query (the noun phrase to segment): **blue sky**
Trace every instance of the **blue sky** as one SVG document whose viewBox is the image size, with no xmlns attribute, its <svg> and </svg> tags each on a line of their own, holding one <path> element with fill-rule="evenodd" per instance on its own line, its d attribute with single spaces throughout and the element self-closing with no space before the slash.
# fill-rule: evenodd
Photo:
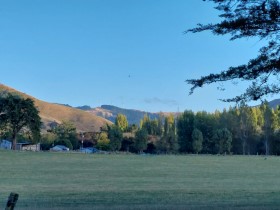
<svg viewBox="0 0 280 210">
<path fill-rule="evenodd" d="M 213 4 L 199 0 L 92 0 L 13 0 L 0 2 L 0 70 L 1 78 L 0 82 L 44 101 L 68 104 L 73 106 L 88 105 L 95 107 L 104 104 L 110 104 L 122 107 L 154 112 L 161 111 L 181 111 L 188 110 L 199 111 L 203 110 L 211 112 L 229 107 L 228 103 L 220 102 L 218 98 L 226 98 L 241 93 L 245 86 L 240 84 L 236 87 L 230 84 L 223 84 L 227 89 L 222 92 L 217 90 L 217 85 L 206 86 L 196 91 L 190 97 L 188 94 L 190 86 L 185 83 L 186 79 L 221 71 L 232 65 L 242 64 L 257 55 L 258 50 L 263 44 L 257 40 L 250 40 L 228 41 L 228 37 L 215 36 L 207 32 L 196 34 L 183 34 L 185 30 L 196 26 L 197 23 L 218 22 L 217 12 L 213 8 Z"/>
</svg>

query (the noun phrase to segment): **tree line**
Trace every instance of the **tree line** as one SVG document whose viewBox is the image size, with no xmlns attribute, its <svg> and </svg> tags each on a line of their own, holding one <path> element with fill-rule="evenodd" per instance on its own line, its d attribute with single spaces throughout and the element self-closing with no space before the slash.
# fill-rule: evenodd
<svg viewBox="0 0 280 210">
<path fill-rule="evenodd" d="M 14 150 L 17 141 L 40 142 L 43 150 L 47 150 L 56 145 L 61 144 L 66 146 L 72 150 L 77 150 L 83 147 L 95 147 L 101 150 L 110 151 L 123 151 L 135 153 L 172 153 L 195 154 L 255 154 L 276 155 L 280 154 L 280 106 L 274 109 L 269 107 L 269 103 L 265 102 L 256 107 L 250 107 L 243 103 L 236 107 L 210 113 L 204 111 L 196 112 L 189 110 L 175 116 L 171 114 L 166 115 L 162 114 L 156 119 L 150 119 L 146 114 L 139 125 L 129 125 L 126 116 L 122 114 L 118 115 L 114 124 L 108 124 L 102 127 L 99 132 L 78 132 L 73 123 L 65 121 L 59 124 L 54 122 L 50 124 L 50 128 L 47 133 L 41 133 L 42 124 L 39 116 L 39 112 L 31 99 L 25 99 L 18 96 L 8 94 L 0 97 L 0 137 L 12 140 Z"/>
<path fill-rule="evenodd" d="M 119 114 L 114 125 L 108 126 L 101 133 L 100 138 L 98 138 L 96 146 L 107 150 L 116 151 L 142 152 L 157 153 L 173 153 L 196 154 L 240 154 L 247 155 L 251 154 L 276 155 L 280 154 L 280 109 L 278 106 L 276 109 L 270 108 L 266 101 L 262 105 L 255 107 L 250 107 L 243 103 L 239 106 L 210 113 L 203 111 L 195 113 L 195 112 L 188 110 L 176 116 L 171 114 L 167 116 L 162 115 L 157 119 L 150 120 L 147 115 L 142 119 L 139 126 L 128 126 L 125 116 Z"/>
</svg>

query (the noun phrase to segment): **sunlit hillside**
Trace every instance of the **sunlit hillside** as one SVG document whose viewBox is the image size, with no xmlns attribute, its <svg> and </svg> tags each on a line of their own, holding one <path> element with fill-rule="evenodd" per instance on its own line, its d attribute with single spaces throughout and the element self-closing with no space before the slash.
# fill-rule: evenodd
<svg viewBox="0 0 280 210">
<path fill-rule="evenodd" d="M 6 86 L 0 83 L 0 94 L 7 92 L 19 95 L 25 98 L 30 98 L 34 100 L 35 104 L 39 111 L 41 117 L 44 124 L 44 129 L 47 129 L 50 122 L 55 122 L 59 123 L 63 121 L 71 121 L 75 125 L 78 130 L 83 131 L 99 131 L 100 127 L 106 124 L 106 123 L 111 124 L 111 122 L 101 117 L 95 116 L 87 112 L 77 109 L 70 107 L 65 106 L 46 102 L 40 100 L 21 92 L 14 89 Z"/>
</svg>

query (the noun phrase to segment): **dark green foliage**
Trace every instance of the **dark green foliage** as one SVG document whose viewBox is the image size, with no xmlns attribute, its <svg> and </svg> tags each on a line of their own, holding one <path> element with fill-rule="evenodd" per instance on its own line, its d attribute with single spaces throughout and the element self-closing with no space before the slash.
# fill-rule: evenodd
<svg viewBox="0 0 280 210">
<path fill-rule="evenodd" d="M 201 145 L 194 142 L 193 133 L 199 133 L 194 130 L 198 129 L 202 134 L 203 140 L 201 153 L 206 154 L 228 153 L 239 154 L 280 154 L 278 137 L 279 137 L 280 123 L 280 112 L 279 108 L 274 110 L 272 109 L 265 103 L 259 107 L 249 107 L 242 103 L 239 107 L 231 108 L 222 112 L 209 113 L 203 112 L 194 113 L 190 111 L 186 111 L 178 118 L 177 125 L 177 130 L 176 134 L 178 139 L 179 147 L 179 152 L 188 153 L 197 153 L 195 147 Z M 163 147 L 157 147 L 160 149 Z"/>
<path fill-rule="evenodd" d="M 242 154 L 250 154 L 251 152 L 251 145 L 253 145 L 248 142 L 253 139 L 258 130 L 258 124 L 261 124 L 261 118 L 258 119 L 256 113 L 253 108 L 249 107 L 243 103 L 242 102 L 238 109 L 236 115 L 237 113 L 238 118 L 237 119 L 239 124 L 238 125 L 238 130 L 236 131 L 238 136 L 240 140 L 240 144 L 242 145 Z"/>
<path fill-rule="evenodd" d="M 177 124 L 177 133 L 178 137 L 179 151 L 184 153 L 187 152 L 193 152 L 192 147 L 192 134 L 194 127 L 194 120 L 195 116 L 193 112 L 191 111 L 186 111 L 180 116 L 179 116 Z"/>
<path fill-rule="evenodd" d="M 209 114 L 207 112 L 203 111 L 204 112 L 200 112 L 196 113 L 194 120 L 194 127 L 201 131 L 203 135 L 203 153 L 210 153 L 212 154 L 216 152 L 213 150 L 215 143 L 212 138 L 213 136 L 213 132 L 218 126 L 219 117 L 219 113 Z"/>
<path fill-rule="evenodd" d="M 119 127 L 115 126 L 108 126 L 108 137 L 110 141 L 110 148 L 112 151 L 116 151 L 120 150 L 122 142 L 123 136 L 122 130 Z"/>
<path fill-rule="evenodd" d="M 72 147 L 74 150 L 79 149 L 79 145 L 76 132 L 76 129 L 73 123 L 65 121 L 62 122 L 62 123 L 57 126 L 53 129 L 53 133 L 57 135 L 57 141 L 67 141 L 67 140 L 71 142 Z"/>
<path fill-rule="evenodd" d="M 216 130 L 213 137 L 215 144 L 217 153 L 220 154 L 226 153 L 230 153 L 232 145 L 232 135 L 228 129 L 226 128 L 222 129 L 220 129 Z"/>
<path fill-rule="evenodd" d="M 230 99 L 226 99 L 223 101 L 236 101 L 234 102 L 244 101 L 257 100 L 268 94 L 276 94 L 280 92 L 279 80 L 278 77 L 280 70 L 280 2 L 277 0 L 209 0 L 217 4 L 216 9 L 221 12 L 220 16 L 223 20 L 219 23 L 215 24 L 198 24 L 198 27 L 187 31 L 195 33 L 205 31 L 210 31 L 217 35 L 224 35 L 228 34 L 231 36 L 231 40 L 242 38 L 247 38 L 256 37 L 268 40 L 268 44 L 259 50 L 259 54 L 256 58 L 252 59 L 246 64 L 235 67 L 232 67 L 217 74 L 210 74 L 199 79 L 189 79 L 185 82 L 192 85 L 190 92 L 190 95 L 197 88 L 208 84 L 233 80 L 242 81 L 251 81 L 251 84 L 243 94 Z"/>
<path fill-rule="evenodd" d="M 265 154 L 268 155 L 269 155 L 269 146 L 270 142 L 269 139 L 271 139 L 274 131 L 277 127 L 278 125 L 277 118 L 276 120 L 277 116 L 273 113 L 275 112 L 269 107 L 267 102 L 265 102 L 261 105 L 260 109 L 263 115 L 263 134 L 263 138 L 265 149 Z"/>
<path fill-rule="evenodd" d="M 106 150 L 104 151 L 110 150 L 110 140 L 108 138 L 107 133 L 103 132 L 101 132 L 98 138 L 96 147 L 98 148 L 96 149 L 104 150 Z"/>
<path fill-rule="evenodd" d="M 175 120 L 173 115 L 170 115 L 164 118 L 164 130 L 163 135 L 157 143 L 156 145 L 158 152 L 171 153 L 176 153 L 178 149 L 178 145 L 175 126 Z M 161 121 L 160 119 L 159 121 Z M 162 130 L 161 128 L 160 130 Z"/>
<path fill-rule="evenodd" d="M 30 132 L 30 137 L 32 137 L 34 142 L 39 141 L 40 137 L 40 132 L 41 120 L 39 114 L 39 112 L 34 105 L 34 101 L 28 98 L 26 99 L 16 96 L 9 94 L 0 97 L 0 126 L 1 130 L 5 131 L 6 134 L 10 134 L 13 142 L 13 149 L 17 148 L 16 147 L 17 139 L 17 135 L 21 132 Z"/>
<path fill-rule="evenodd" d="M 131 137 L 124 137 L 122 141 L 121 148 L 120 150 L 122 151 L 129 152 L 135 152 L 133 153 L 137 152 L 134 147 L 133 144 L 134 146 L 135 139 Z"/>
<path fill-rule="evenodd" d="M 148 143 L 147 146 L 146 150 L 144 150 L 145 153 L 154 154 L 155 154 L 157 150 L 156 151 L 156 146 L 151 142 L 152 143 Z"/>
<path fill-rule="evenodd" d="M 158 152 L 161 153 L 176 153 L 178 149 L 178 145 L 176 137 L 175 132 L 169 132 L 161 137 L 159 141 L 157 142 L 156 147 Z"/>
<path fill-rule="evenodd" d="M 146 150 L 148 141 L 148 133 L 145 129 L 141 129 L 137 131 L 135 135 L 135 140 L 134 147 L 136 150 L 136 151 L 141 153 L 142 152 L 145 150 Z"/>
<path fill-rule="evenodd" d="M 127 132 L 136 132 L 138 130 L 138 126 L 135 124 L 131 124 L 133 125 L 129 125 L 127 129 Z"/>
<path fill-rule="evenodd" d="M 194 129 L 192 133 L 192 148 L 194 152 L 194 153 L 198 153 L 201 152 L 202 148 L 203 138 L 202 132 L 200 130 L 196 129 Z"/>
</svg>

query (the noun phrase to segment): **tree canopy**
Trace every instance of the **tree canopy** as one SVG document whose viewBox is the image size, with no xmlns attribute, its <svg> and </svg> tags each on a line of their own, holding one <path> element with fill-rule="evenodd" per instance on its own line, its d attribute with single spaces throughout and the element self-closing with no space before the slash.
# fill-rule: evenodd
<svg viewBox="0 0 280 210">
<path fill-rule="evenodd" d="M 279 0 L 208 0 L 218 5 L 214 8 L 221 12 L 220 17 L 222 21 L 213 25 L 212 23 L 206 25 L 200 24 L 195 28 L 185 31 L 195 33 L 205 31 L 210 31 L 216 35 L 224 35 L 228 34 L 231 36 L 230 40 L 234 40 L 242 38 L 246 38 L 257 37 L 261 39 L 267 40 L 267 45 L 263 47 L 259 50 L 259 54 L 256 58 L 249 60 L 247 64 L 231 67 L 216 74 L 210 74 L 197 79 L 187 79 L 186 82 L 191 85 L 190 94 L 192 94 L 196 88 L 209 84 L 233 80 L 242 81 L 250 81 L 251 83 L 243 94 L 233 97 L 222 101 L 231 102 L 258 100 L 267 95 L 276 94 L 280 92 L 279 78 L 280 68 L 280 4 Z"/>
<path fill-rule="evenodd" d="M 126 131 L 126 130 L 128 127 L 128 121 L 125 115 L 121 114 L 118 114 L 115 121 L 115 125 L 121 129 L 122 131 Z"/>
<path fill-rule="evenodd" d="M 25 99 L 18 96 L 13 95 L 9 94 L 8 95 L 0 97 L 0 120 L 1 128 L 6 130 L 11 133 L 11 137 L 13 142 L 13 149 L 16 149 L 17 140 L 17 136 L 19 132 L 24 131 L 30 131 L 34 139 L 39 139 L 40 134 L 41 120 L 39 115 L 39 111 L 36 108 L 33 101 L 29 98 Z"/>
</svg>

